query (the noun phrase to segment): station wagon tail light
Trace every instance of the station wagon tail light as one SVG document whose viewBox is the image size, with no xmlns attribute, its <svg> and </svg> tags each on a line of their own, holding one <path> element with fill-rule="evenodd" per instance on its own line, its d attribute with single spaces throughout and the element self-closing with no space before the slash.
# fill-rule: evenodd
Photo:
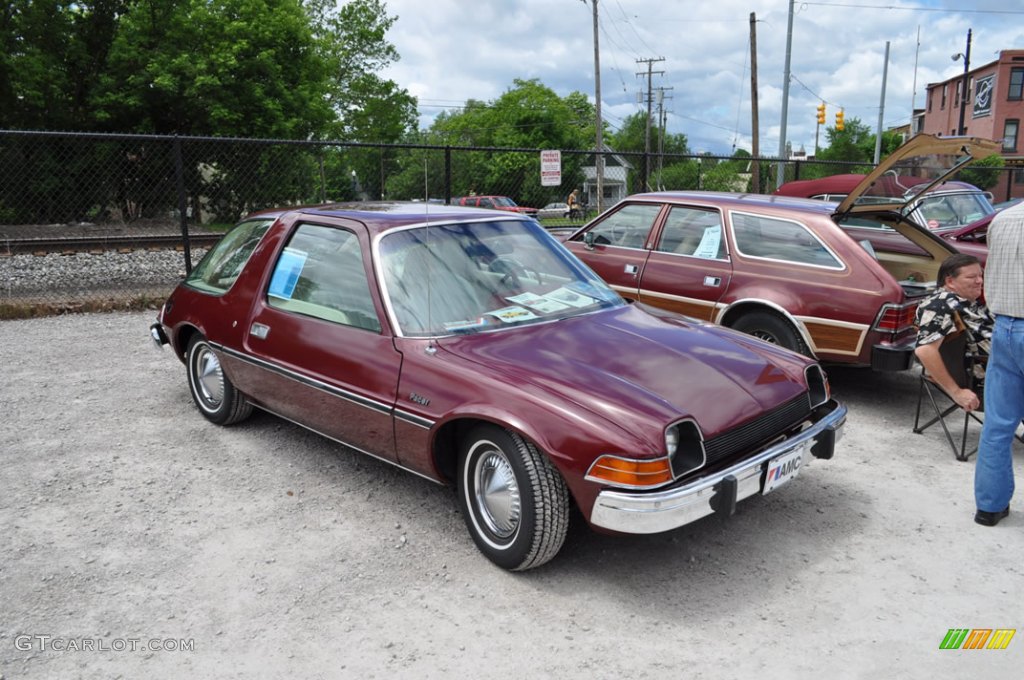
<svg viewBox="0 0 1024 680">
<path fill-rule="evenodd" d="M 911 329 L 915 326 L 917 303 L 914 302 L 900 305 L 888 303 L 883 306 L 874 325 L 875 330 L 887 333 L 898 334 L 904 331 Z"/>
<path fill-rule="evenodd" d="M 586 475 L 586 480 L 620 487 L 636 489 L 653 488 L 672 481 L 673 477 L 668 456 L 655 459 L 633 459 L 607 454 L 599 457 L 591 466 Z"/>
</svg>

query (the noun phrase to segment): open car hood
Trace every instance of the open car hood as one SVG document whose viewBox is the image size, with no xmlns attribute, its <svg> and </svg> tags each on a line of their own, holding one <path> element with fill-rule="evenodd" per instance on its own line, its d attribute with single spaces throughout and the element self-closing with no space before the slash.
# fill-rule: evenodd
<svg viewBox="0 0 1024 680">
<path fill-rule="evenodd" d="M 840 216 L 860 212 L 894 211 L 905 215 L 914 199 L 950 177 L 964 167 L 976 160 L 999 152 L 1001 145 L 995 141 L 974 137 L 941 137 L 925 134 L 918 134 L 896 150 L 858 184 L 838 206 L 837 212 Z"/>
</svg>

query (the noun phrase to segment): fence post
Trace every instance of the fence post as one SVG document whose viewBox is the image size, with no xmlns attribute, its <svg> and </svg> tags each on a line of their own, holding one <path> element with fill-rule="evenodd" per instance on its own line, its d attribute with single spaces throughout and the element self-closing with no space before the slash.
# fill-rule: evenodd
<svg viewBox="0 0 1024 680">
<path fill-rule="evenodd" d="M 326 183 L 323 148 L 321 147 L 318 157 L 319 170 L 320 188 L 320 199 L 321 203 L 327 203 L 326 194 Z"/>
<path fill-rule="evenodd" d="M 445 161 L 444 184 L 444 196 L 446 205 L 450 205 L 452 196 L 451 171 L 451 147 L 446 144 L 445 151 Z"/>
<path fill-rule="evenodd" d="M 186 198 L 184 176 L 184 167 L 180 137 L 175 133 L 173 140 L 173 144 L 179 215 L 180 225 L 182 236 L 186 273 L 191 273 L 192 268 L 190 247 L 186 211 Z"/>
</svg>

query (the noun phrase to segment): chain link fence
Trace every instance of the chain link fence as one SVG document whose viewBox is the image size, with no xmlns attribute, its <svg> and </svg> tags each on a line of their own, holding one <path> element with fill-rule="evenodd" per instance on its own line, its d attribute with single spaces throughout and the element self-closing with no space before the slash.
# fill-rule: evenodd
<svg viewBox="0 0 1024 680">
<path fill-rule="evenodd" d="M 153 304 L 159 302 L 205 251 L 196 235 L 222 233 L 247 213 L 264 208 L 335 201 L 408 200 L 489 205 L 484 199 L 507 201 L 538 210 L 541 222 L 550 227 L 579 224 L 633 193 L 648 190 L 705 190 L 771 193 L 781 170 L 784 180 L 868 171 L 871 165 L 844 163 L 606 151 L 601 156 L 601 196 L 598 192 L 597 155 L 590 151 L 561 149 L 561 183 L 554 187 L 541 185 L 540 149 L 455 147 L 408 144 L 388 145 L 364 143 L 19 131 L 0 132 L 0 318 Z M 130 244 L 129 239 L 157 236 L 173 237 L 173 249 L 141 250 L 153 244 Z M 119 244 L 115 249 L 94 243 L 87 252 L 70 246 L 81 239 Z M 565 203 L 575 189 L 582 209 L 570 216 Z M 24 239 L 35 239 L 39 247 L 24 246 Z"/>
</svg>

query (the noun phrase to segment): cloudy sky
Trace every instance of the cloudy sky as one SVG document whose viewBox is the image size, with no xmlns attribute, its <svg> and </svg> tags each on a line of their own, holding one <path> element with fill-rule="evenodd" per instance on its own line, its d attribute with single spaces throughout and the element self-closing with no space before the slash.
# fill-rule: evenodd
<svg viewBox="0 0 1024 680">
<path fill-rule="evenodd" d="M 626 116 L 639 110 L 638 96 L 646 87 L 646 64 L 639 60 L 665 58 L 653 63 L 653 88 L 665 88 L 668 131 L 685 134 L 693 151 L 729 154 L 734 148 L 752 149 L 751 96 L 750 13 L 756 14 L 760 154 L 774 156 L 779 150 L 783 77 L 787 40 L 788 0 L 598 0 L 602 103 L 605 120 L 616 130 Z M 1024 49 L 1024 3 L 1019 0 L 824 0 L 795 3 L 787 137 L 796 149 L 814 150 L 817 104 L 826 101 L 830 127 L 837 109 L 844 108 L 846 119 L 858 118 L 874 130 L 878 124 L 886 43 L 890 54 L 882 125 L 889 127 L 909 123 L 913 104 L 923 109 L 925 86 L 963 73 L 964 63 L 950 58 L 966 49 L 968 29 L 972 29 L 971 68 L 995 61 L 1001 49 Z M 385 0 L 389 14 L 399 16 L 388 36 L 402 57 L 385 75 L 418 97 L 423 128 L 441 111 L 463 105 L 467 99 L 492 100 L 508 90 L 516 79 L 536 78 L 562 96 L 576 90 L 594 97 L 593 4 L 583 0 Z"/>
</svg>

